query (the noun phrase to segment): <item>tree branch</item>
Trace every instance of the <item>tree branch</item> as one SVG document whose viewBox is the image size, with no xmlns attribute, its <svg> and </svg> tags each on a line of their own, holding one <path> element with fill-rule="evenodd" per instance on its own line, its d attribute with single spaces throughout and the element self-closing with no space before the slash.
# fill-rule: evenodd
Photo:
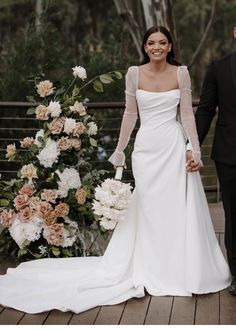
<svg viewBox="0 0 236 330">
<path fill-rule="evenodd" d="M 190 69 L 192 66 L 195 62 L 202 48 L 210 30 L 210 29 L 212 26 L 215 14 L 215 12 L 217 0 L 213 0 L 212 2 L 211 11 L 211 15 L 207 25 L 204 33 L 203 34 L 201 39 L 193 55 L 188 66 Z"/>
</svg>

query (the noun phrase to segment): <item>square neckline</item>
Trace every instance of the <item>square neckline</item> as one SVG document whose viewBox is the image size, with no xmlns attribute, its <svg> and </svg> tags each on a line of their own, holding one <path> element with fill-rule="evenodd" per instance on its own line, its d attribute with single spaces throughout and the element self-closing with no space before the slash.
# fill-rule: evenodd
<svg viewBox="0 0 236 330">
<path fill-rule="evenodd" d="M 177 79 L 179 87 L 174 89 L 166 90 L 168 91 L 158 91 L 152 92 L 154 91 L 149 91 L 142 89 L 138 88 L 139 82 L 139 67 L 141 66 L 137 66 L 137 77 L 136 82 L 137 80 L 136 86 L 137 84 L 136 89 L 136 91 L 143 91 L 149 93 L 165 93 L 175 91 L 180 91 L 180 85 L 179 72 L 179 68 L 183 66 L 181 65 L 179 66 L 177 66 Z"/>
</svg>

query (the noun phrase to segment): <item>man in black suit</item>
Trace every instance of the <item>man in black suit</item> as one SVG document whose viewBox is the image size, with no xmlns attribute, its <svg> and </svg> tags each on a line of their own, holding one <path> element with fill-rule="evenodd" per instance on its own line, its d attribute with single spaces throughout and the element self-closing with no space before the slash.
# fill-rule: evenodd
<svg viewBox="0 0 236 330">
<path fill-rule="evenodd" d="M 236 51 L 235 51 L 221 59 L 213 61 L 209 66 L 205 76 L 202 88 L 199 105 L 196 114 L 196 122 L 200 145 L 203 141 L 211 125 L 212 120 L 216 113 L 216 107 L 218 107 L 218 113 L 212 149 L 211 156 L 215 163 L 220 185 L 225 216 L 225 244 L 227 252 L 228 263 L 232 274 L 232 282 L 228 289 L 231 294 L 236 295 Z M 234 39 L 236 37 L 236 25 L 233 30 Z"/>
</svg>

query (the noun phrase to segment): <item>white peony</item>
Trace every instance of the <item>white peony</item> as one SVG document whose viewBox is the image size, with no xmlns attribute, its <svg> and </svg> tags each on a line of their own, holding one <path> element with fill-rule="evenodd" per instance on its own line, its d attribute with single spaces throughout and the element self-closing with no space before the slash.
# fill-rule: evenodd
<svg viewBox="0 0 236 330">
<path fill-rule="evenodd" d="M 61 173 L 58 169 L 56 172 L 60 179 L 60 181 L 58 181 L 58 190 L 57 192 L 59 196 L 63 198 L 67 196 L 69 189 L 73 189 L 73 188 L 77 189 L 81 187 L 81 182 L 79 173 L 76 169 L 72 168 L 67 168 Z"/>
<path fill-rule="evenodd" d="M 51 113 L 51 117 L 59 117 L 59 116 L 61 113 L 61 106 L 59 102 L 57 101 L 50 101 L 49 106 L 47 108 L 50 115 Z"/>
<path fill-rule="evenodd" d="M 73 74 L 75 77 L 79 77 L 80 79 L 85 80 L 87 77 L 86 71 L 85 68 L 84 68 L 80 66 L 76 66 L 72 68 L 73 72 Z"/>
<path fill-rule="evenodd" d="M 92 208 L 95 215 L 99 216 L 100 225 L 105 229 L 109 230 L 114 229 L 116 223 L 124 219 L 131 196 L 131 190 L 132 188 L 130 184 L 125 184 L 120 181 L 112 179 L 106 179 L 101 186 L 97 186 L 95 190 L 95 197 L 92 204 Z"/>
<path fill-rule="evenodd" d="M 64 129 L 63 132 L 65 132 L 67 134 L 73 133 L 72 132 L 76 125 L 76 120 L 72 118 L 66 118 L 65 121 L 64 125 Z"/>
<path fill-rule="evenodd" d="M 98 130 L 98 128 L 95 122 L 90 122 L 86 125 L 88 125 L 88 131 L 87 131 L 89 135 L 96 135 Z"/>
<path fill-rule="evenodd" d="M 106 230 L 113 230 L 115 227 L 117 223 L 118 222 L 113 220 L 107 219 L 104 217 L 102 217 L 101 220 L 100 225 Z"/>
<path fill-rule="evenodd" d="M 53 164 L 54 163 L 58 161 L 58 157 L 60 153 L 60 151 L 57 147 L 57 143 L 53 140 L 50 138 L 48 138 L 46 142 L 45 148 L 39 153 L 37 157 L 41 165 L 47 168 L 51 167 Z"/>
<path fill-rule="evenodd" d="M 34 144 L 35 144 L 40 147 L 42 144 L 43 143 L 39 142 L 38 138 L 42 137 L 43 138 L 45 133 L 44 129 L 41 129 L 36 133 L 35 138 Z"/>
<path fill-rule="evenodd" d="M 19 247 L 21 248 L 25 240 L 32 241 L 34 241 L 40 238 L 41 233 L 43 226 L 42 220 L 36 217 L 32 218 L 32 220 L 28 222 L 24 223 L 20 221 L 18 217 L 17 217 L 10 228 L 9 229 L 10 234 Z"/>
</svg>

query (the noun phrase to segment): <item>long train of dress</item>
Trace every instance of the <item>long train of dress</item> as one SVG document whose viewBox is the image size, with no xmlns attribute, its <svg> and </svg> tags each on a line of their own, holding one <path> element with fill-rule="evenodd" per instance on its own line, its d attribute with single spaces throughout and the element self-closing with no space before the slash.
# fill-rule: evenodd
<svg viewBox="0 0 236 330">
<path fill-rule="evenodd" d="M 22 263 L 15 269 L 9 269 L 6 275 L 0 277 L 0 304 L 30 313 L 36 313 L 53 309 L 78 313 L 99 305 L 117 304 L 130 298 L 144 296 L 146 290 L 152 295 L 160 296 L 165 295 L 191 296 L 192 293 L 200 294 L 218 291 L 228 286 L 230 281 L 230 272 L 216 239 L 199 173 L 185 173 L 185 141 L 181 125 L 175 120 L 180 94 L 179 88 L 166 92 L 153 93 L 138 89 L 136 95 L 140 113 L 141 125 L 136 137 L 132 159 L 132 164 L 135 181 L 135 187 L 125 220 L 118 224 L 103 257 L 89 257 L 54 259 L 46 259 Z"/>
</svg>

